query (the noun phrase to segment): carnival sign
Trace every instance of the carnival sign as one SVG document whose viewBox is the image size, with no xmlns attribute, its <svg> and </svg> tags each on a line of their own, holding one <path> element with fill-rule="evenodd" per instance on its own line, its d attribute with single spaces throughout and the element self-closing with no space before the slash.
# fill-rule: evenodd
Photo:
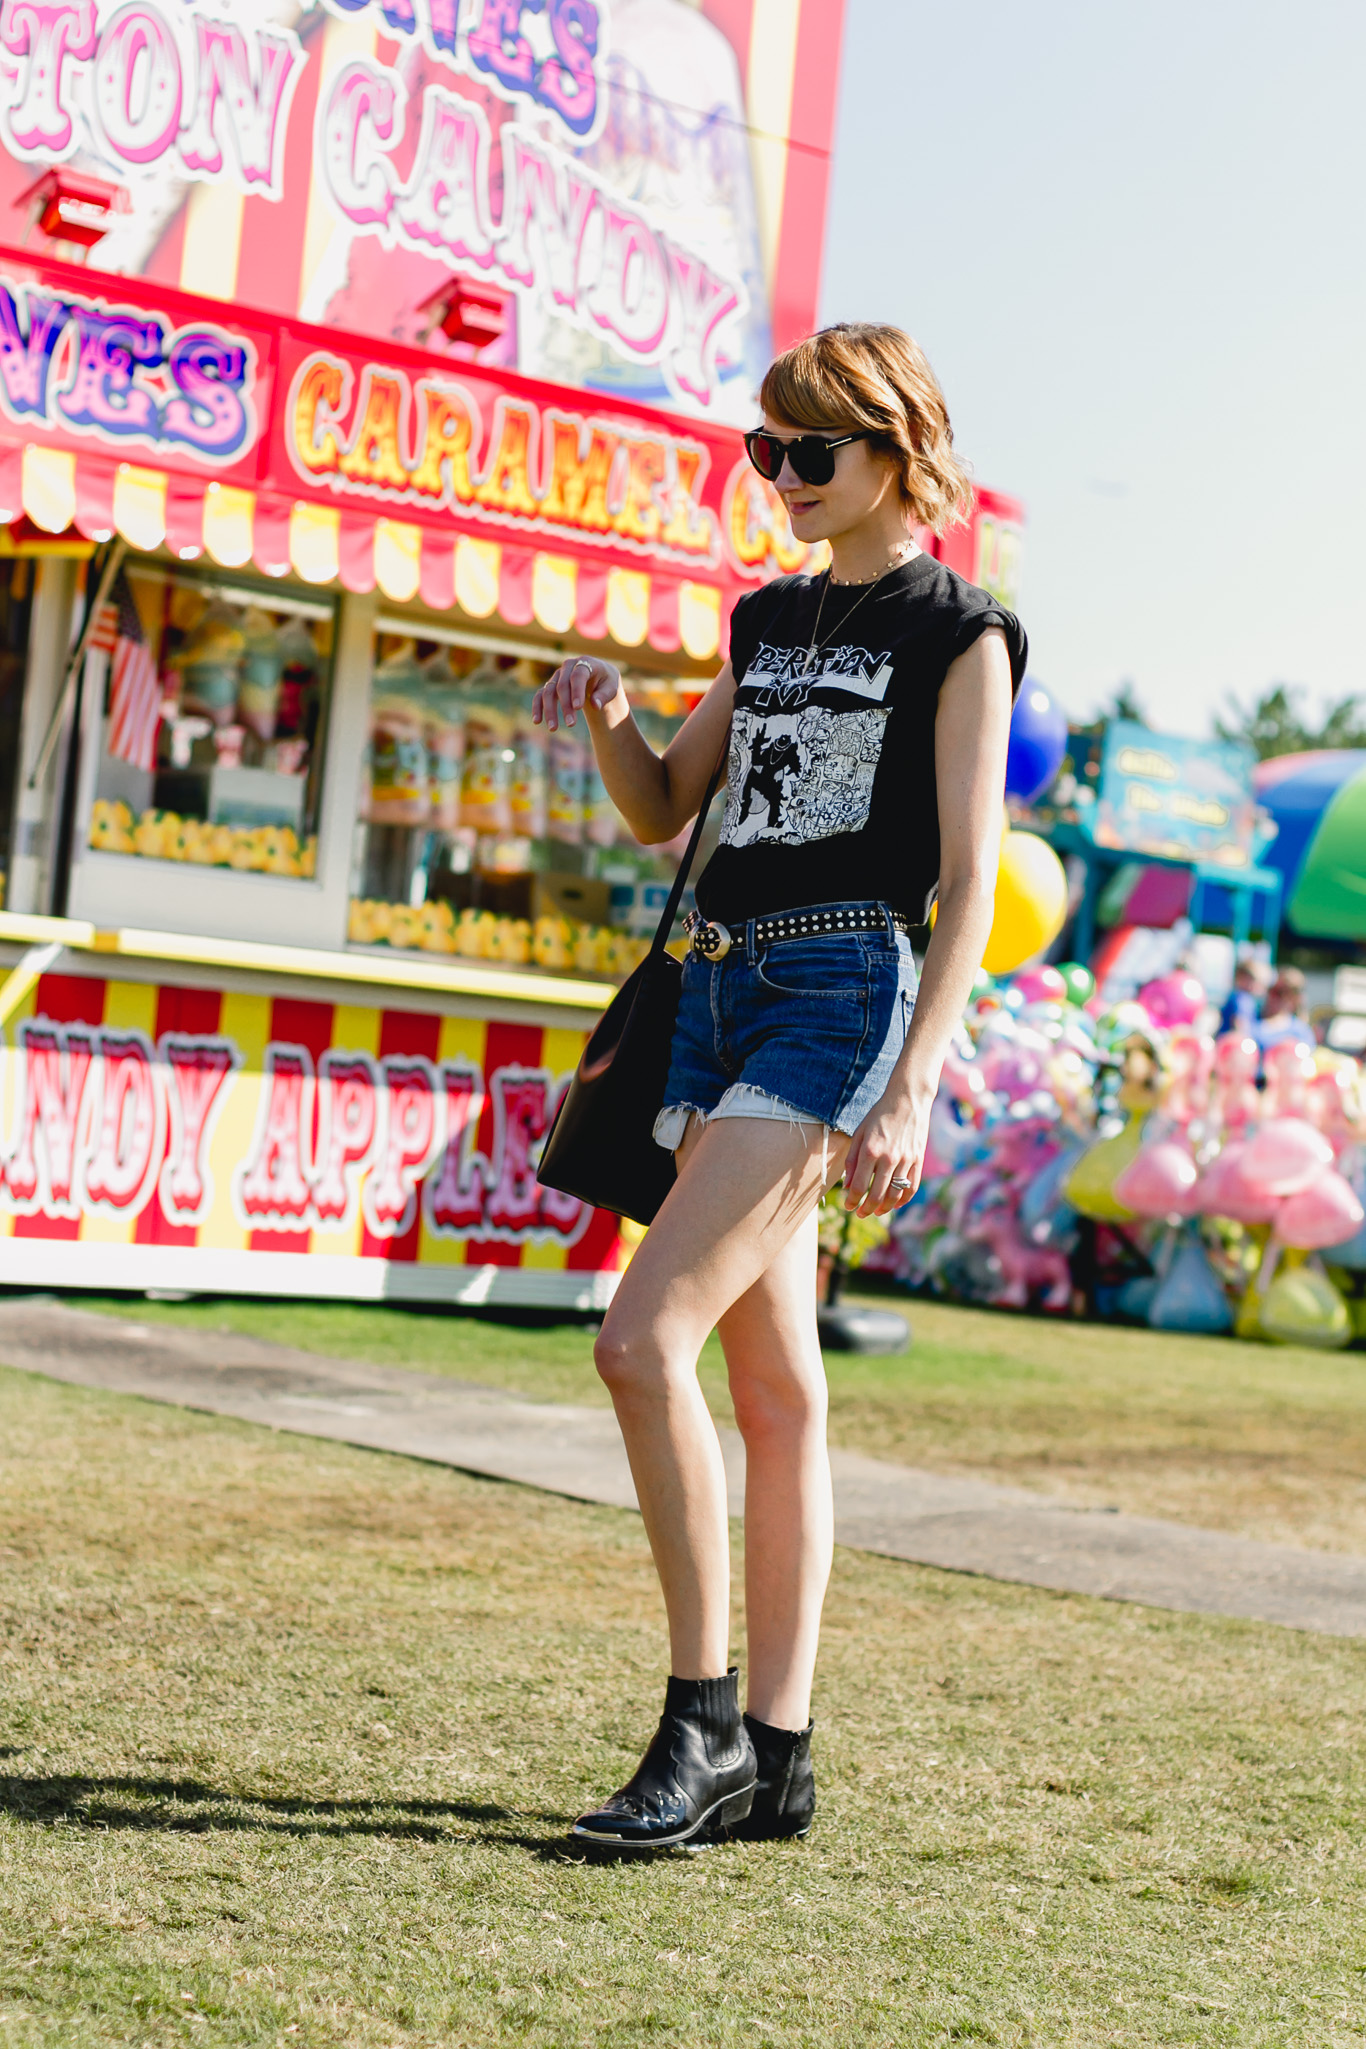
<svg viewBox="0 0 1366 2049">
<path fill-rule="evenodd" d="M 4 1116 L 0 1139 L 0 1218 L 29 1220 L 20 1236 L 87 1219 L 122 1220 L 140 1241 L 158 1233 L 257 1250 L 357 1251 L 361 1256 L 423 1258 L 474 1240 L 510 1251 L 528 1246 L 572 1252 L 594 1221 L 592 1206 L 539 1185 L 536 1163 L 570 1073 L 548 1051 L 576 1057 L 583 1035 L 448 1021 L 468 1048 L 443 1054 L 441 1018 L 349 1010 L 345 1016 L 366 1029 L 369 1045 L 333 1044 L 339 1016 L 328 1005 L 162 991 L 56 977 L 3 1054 Z M 202 1032 L 102 1020 L 132 1007 L 172 1012 L 186 1007 L 218 1011 L 220 1029 Z M 386 1034 L 426 1044 L 427 1052 L 383 1051 Z M 520 1059 L 497 1044 L 500 1029 L 532 1058 Z M 276 1026 L 308 1026 L 303 1039 L 276 1038 Z"/>
<path fill-rule="evenodd" d="M 513 395 L 443 369 L 416 376 L 395 363 L 355 362 L 332 349 L 310 350 L 292 376 L 285 411 L 287 454 L 299 480 L 337 495 L 406 505 L 431 513 L 446 511 L 495 526 L 616 548 L 685 564 L 716 564 L 720 556 L 717 512 L 702 502 L 712 462 L 708 448 L 694 436 L 671 432 L 658 417 L 588 416 L 526 394 Z"/>
<path fill-rule="evenodd" d="M 19 429 L 89 439 L 125 454 L 134 443 L 164 459 L 181 457 L 221 475 L 253 453 L 260 434 L 258 342 L 248 334 L 199 314 L 183 320 L 116 291 L 108 295 L 53 288 L 39 280 L 0 270 L 0 412 Z"/>
</svg>

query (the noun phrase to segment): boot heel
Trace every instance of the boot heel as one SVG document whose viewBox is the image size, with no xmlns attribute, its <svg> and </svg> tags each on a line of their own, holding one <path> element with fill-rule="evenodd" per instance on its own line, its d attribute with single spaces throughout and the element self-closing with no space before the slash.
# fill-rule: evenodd
<svg viewBox="0 0 1366 2049">
<path fill-rule="evenodd" d="M 755 1783 L 727 1797 L 721 1804 L 719 1810 L 712 1819 L 716 1827 L 728 1827 L 743 1820 L 749 1815 L 755 1797 Z"/>
</svg>

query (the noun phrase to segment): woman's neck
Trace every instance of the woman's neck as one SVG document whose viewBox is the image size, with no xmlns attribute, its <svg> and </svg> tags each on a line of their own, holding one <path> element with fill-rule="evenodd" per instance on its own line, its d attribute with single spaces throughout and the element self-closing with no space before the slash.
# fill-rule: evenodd
<svg viewBox="0 0 1366 2049">
<path fill-rule="evenodd" d="M 832 581 L 836 583 L 867 583 L 921 552 L 898 516 L 895 521 L 885 520 L 866 523 L 830 539 Z"/>
</svg>

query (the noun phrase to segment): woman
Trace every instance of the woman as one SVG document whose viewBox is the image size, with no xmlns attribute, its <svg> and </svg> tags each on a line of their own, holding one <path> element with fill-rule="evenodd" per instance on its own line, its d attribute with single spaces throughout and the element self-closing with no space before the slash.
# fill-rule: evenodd
<svg viewBox="0 0 1366 2049">
<path fill-rule="evenodd" d="M 717 851 L 699 880 L 668 1086 L 655 1137 L 676 1152 L 679 1178 L 622 1280 L 595 1349 L 624 1437 L 667 1609 L 672 1669 L 658 1732 L 630 1783 L 574 1825 L 575 1836 L 621 1849 L 663 1848 L 722 1830 L 753 1839 L 805 1835 L 815 1807 L 809 1698 L 833 1540 L 825 1384 L 816 1326 L 816 1204 L 842 1174 L 846 1205 L 863 1216 L 888 1213 L 915 1193 L 942 1060 L 959 1020 L 991 926 L 1011 700 L 1024 670 L 1025 638 L 1014 616 L 917 548 L 910 527 L 948 524 L 968 492 L 940 389 L 920 349 L 895 327 L 838 326 L 806 340 L 773 363 L 760 390 L 765 425 L 746 437 L 752 463 L 778 488 L 798 540 L 830 543 L 827 573 L 779 579 L 736 604 L 730 659 L 661 760 L 636 729 L 614 668 L 584 657 L 563 664 L 540 691 L 535 713 L 552 728 L 585 715 L 605 786 L 643 843 L 670 842 L 697 811 L 724 749 L 729 793 Z M 729 1664 L 729 1533 L 722 1453 L 694 1371 L 711 1329 L 719 1330 L 746 1455 L 747 1713 Z M 919 997 L 908 933 L 938 899 Z"/>
</svg>

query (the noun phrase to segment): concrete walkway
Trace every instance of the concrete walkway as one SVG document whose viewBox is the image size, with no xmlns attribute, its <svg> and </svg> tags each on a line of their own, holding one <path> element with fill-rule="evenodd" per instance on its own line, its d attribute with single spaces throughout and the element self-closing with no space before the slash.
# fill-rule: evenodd
<svg viewBox="0 0 1366 2049">
<path fill-rule="evenodd" d="M 604 1505 L 634 1509 L 636 1500 L 624 1451 L 611 1411 L 543 1404 L 430 1374 L 329 1359 L 231 1334 L 125 1321 L 36 1296 L 0 1298 L 0 1363 L 57 1380 L 234 1417 L 255 1424 L 418 1458 Z M 837 1450 L 833 1454 L 837 1541 L 853 1548 L 950 1570 L 1172 1609 L 1251 1619 L 1339 1636 L 1366 1636 L 1366 1560 L 1261 1543 L 1151 1519 L 1065 1508 L 1034 1492 L 930 1473 Z M 733 1514 L 742 1510 L 744 1459 L 739 1437 L 727 1430 L 722 1434 Z"/>
</svg>

